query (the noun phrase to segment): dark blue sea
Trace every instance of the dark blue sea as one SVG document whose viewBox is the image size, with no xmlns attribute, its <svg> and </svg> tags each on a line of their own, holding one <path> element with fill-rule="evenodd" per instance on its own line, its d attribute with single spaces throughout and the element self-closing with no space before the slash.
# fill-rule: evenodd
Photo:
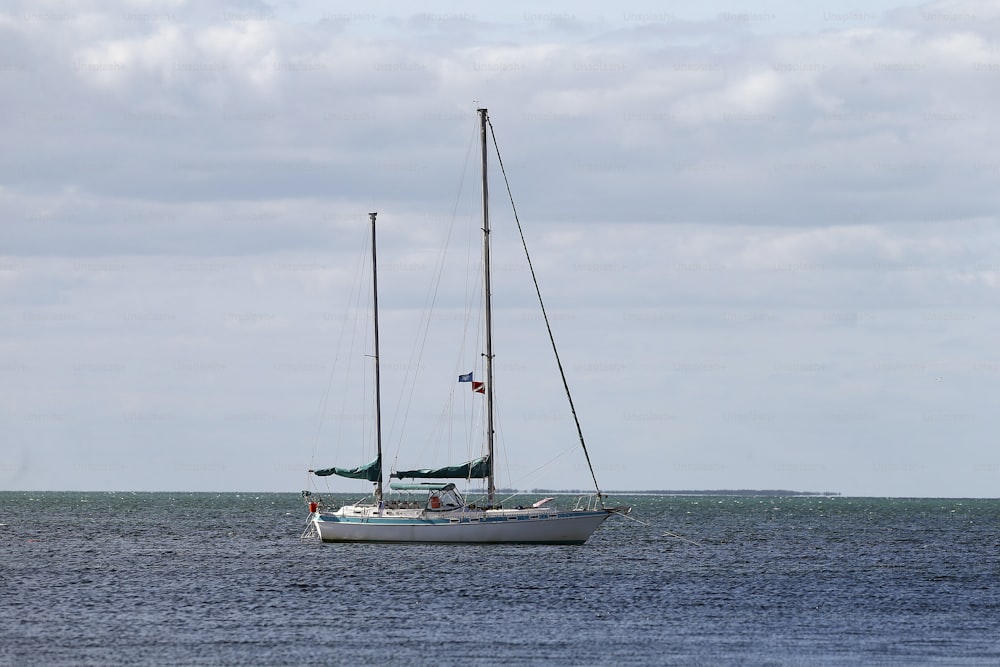
<svg viewBox="0 0 1000 667">
<path fill-rule="evenodd" d="M 300 539 L 308 512 L 297 494 L 85 493 L 0 493 L 0 664 L 6 665 L 920 665 L 1000 665 L 1000 500 L 792 497 L 616 496 L 612 503 L 634 505 L 633 520 L 613 516 L 584 546 L 325 545 Z"/>
</svg>

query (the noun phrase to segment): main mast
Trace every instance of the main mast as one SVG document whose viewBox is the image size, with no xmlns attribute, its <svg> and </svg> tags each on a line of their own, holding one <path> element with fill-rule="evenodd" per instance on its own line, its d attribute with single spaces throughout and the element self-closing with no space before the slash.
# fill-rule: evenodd
<svg viewBox="0 0 1000 667">
<path fill-rule="evenodd" d="M 494 458 L 494 413 L 493 402 L 494 398 L 492 332 L 492 309 L 490 245 L 490 237 L 487 166 L 487 109 L 481 107 L 478 111 L 480 120 L 482 168 L 483 248 L 484 274 L 485 362 L 486 433 L 488 464 L 488 484 L 487 488 L 489 505 L 493 504 L 495 493 Z"/>
<path fill-rule="evenodd" d="M 376 220 L 377 212 L 370 212 L 371 230 L 373 303 L 374 333 L 374 359 L 375 393 L 376 441 L 379 470 L 375 493 L 376 501 L 381 501 L 383 496 L 382 481 L 381 405 L 380 392 L 380 366 L 378 302 L 377 267 L 376 240 Z"/>
</svg>

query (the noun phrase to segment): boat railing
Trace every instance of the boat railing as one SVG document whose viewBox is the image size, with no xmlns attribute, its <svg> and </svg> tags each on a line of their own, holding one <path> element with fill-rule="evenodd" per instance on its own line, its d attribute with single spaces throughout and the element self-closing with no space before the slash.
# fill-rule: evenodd
<svg viewBox="0 0 1000 667">
<path fill-rule="evenodd" d="M 390 498 L 385 500 L 384 509 L 389 509 L 393 510 L 402 509 L 422 509 L 426 503 L 415 500 L 412 500 L 407 498 L 403 499 Z"/>
<path fill-rule="evenodd" d="M 595 511 L 602 508 L 600 497 L 594 494 L 579 496 L 574 507 L 574 511 Z"/>
</svg>

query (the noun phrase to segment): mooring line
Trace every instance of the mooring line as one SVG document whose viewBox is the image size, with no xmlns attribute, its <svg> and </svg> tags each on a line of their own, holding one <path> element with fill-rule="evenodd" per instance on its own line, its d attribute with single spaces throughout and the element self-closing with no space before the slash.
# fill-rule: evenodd
<svg viewBox="0 0 1000 667">
<path fill-rule="evenodd" d="M 675 533 L 669 531 L 665 531 L 664 535 L 676 538 L 694 545 L 699 547 L 703 547 L 703 545 L 693 540 L 684 537 Z"/>
<path fill-rule="evenodd" d="M 676 538 L 702 548 L 704 546 L 698 542 L 669 531 L 665 531 L 663 536 L 668 536 Z M 614 512 L 625 518 L 636 522 L 648 527 L 652 525 L 623 513 Z"/>
</svg>

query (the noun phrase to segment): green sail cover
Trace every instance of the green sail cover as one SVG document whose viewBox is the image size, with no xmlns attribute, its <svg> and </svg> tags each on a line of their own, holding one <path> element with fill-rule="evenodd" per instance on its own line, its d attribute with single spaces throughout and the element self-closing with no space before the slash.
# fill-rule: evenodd
<svg viewBox="0 0 1000 667">
<path fill-rule="evenodd" d="M 316 476 L 324 476 L 337 475 L 343 477 L 355 479 L 364 479 L 371 482 L 378 481 L 381 475 L 381 457 L 378 457 L 368 464 L 354 468 L 341 468 L 335 467 L 313 471 Z"/>
<path fill-rule="evenodd" d="M 393 472 L 391 476 L 398 478 L 420 478 L 443 479 L 449 478 L 464 479 L 480 479 L 489 477 L 491 470 L 491 463 L 489 457 L 485 456 L 456 466 L 450 466 L 434 469 L 424 469 Z"/>
</svg>

